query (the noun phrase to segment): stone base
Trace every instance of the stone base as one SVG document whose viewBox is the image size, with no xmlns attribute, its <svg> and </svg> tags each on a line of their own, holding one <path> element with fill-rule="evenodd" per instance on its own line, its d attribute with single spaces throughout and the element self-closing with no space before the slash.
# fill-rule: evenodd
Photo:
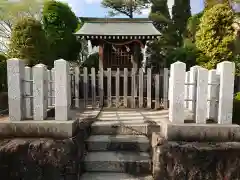
<svg viewBox="0 0 240 180">
<path fill-rule="evenodd" d="M 161 134 L 166 140 L 171 141 L 202 141 L 200 142 L 207 141 L 221 142 L 234 141 L 240 141 L 240 126 L 234 124 L 230 125 L 210 124 L 200 124 L 192 123 L 178 124 L 174 124 L 168 121 L 169 120 L 165 120 L 161 122 Z"/>
<path fill-rule="evenodd" d="M 9 117 L 4 117 L 0 118 L 0 139 L 16 137 L 41 138 L 47 138 L 62 139 L 69 138 L 75 136 L 77 132 L 78 134 L 79 129 L 85 128 L 91 124 L 89 123 L 84 123 L 87 122 L 91 122 L 96 119 L 100 111 L 100 109 L 92 110 L 94 109 L 89 109 L 83 110 L 75 109 L 70 111 L 70 120 L 67 121 L 57 120 L 50 116 L 47 120 L 40 121 L 34 120 L 12 121 L 9 120 Z M 54 114 L 54 112 L 48 112 Z"/>
<path fill-rule="evenodd" d="M 8 139 L 0 140 L 0 169 L 1 179 L 8 180 L 18 180 L 23 179 L 28 180 L 32 180 L 36 179 L 40 180 L 77 180 L 83 169 L 83 165 L 79 164 L 79 159 L 83 156 L 84 152 L 84 146 L 83 142 L 77 139 L 73 139 L 57 140 L 46 138 L 16 138 L 14 139 Z"/>
<path fill-rule="evenodd" d="M 208 143 L 206 142 L 202 143 L 194 142 L 184 142 L 180 141 L 176 142 L 170 141 L 166 142 L 153 148 L 153 173 L 154 179 L 159 180 L 220 180 L 236 180 L 240 179 L 240 142 L 223 142 L 219 143 L 215 142 Z"/>
<path fill-rule="evenodd" d="M 53 120 L 41 121 L 36 121 L 31 120 L 27 121 L 0 121 L 0 136 L 3 140 L 3 138 L 22 137 L 35 137 L 33 138 L 42 137 L 50 137 L 56 139 L 68 138 L 72 137 L 77 134 L 76 133 L 78 128 L 78 120 L 66 121 L 57 121 Z"/>
</svg>

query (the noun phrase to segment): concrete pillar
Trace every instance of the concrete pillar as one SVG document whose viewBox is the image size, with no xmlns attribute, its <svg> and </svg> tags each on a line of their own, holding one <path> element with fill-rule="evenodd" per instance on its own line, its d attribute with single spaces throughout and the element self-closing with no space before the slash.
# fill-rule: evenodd
<svg viewBox="0 0 240 180">
<path fill-rule="evenodd" d="M 55 70 L 54 68 L 51 69 L 51 72 L 52 82 L 53 80 L 52 85 L 52 95 L 54 98 L 52 98 L 52 106 L 55 106 Z"/>
<path fill-rule="evenodd" d="M 47 81 L 48 77 L 47 70 L 46 66 L 42 64 L 37 64 L 37 65 L 33 67 L 33 113 L 33 119 L 36 120 L 42 120 L 46 119 L 47 115 L 48 97 L 48 85 Z"/>
<path fill-rule="evenodd" d="M 207 115 L 207 104 L 208 86 L 208 70 L 204 68 L 198 68 L 197 84 L 196 101 L 196 120 L 195 118 L 196 123 L 200 124 L 204 124 L 206 123 Z"/>
<path fill-rule="evenodd" d="M 191 99 L 191 101 L 189 101 L 188 105 L 188 109 L 193 112 L 194 116 L 196 113 L 196 91 L 197 75 L 197 70 L 201 67 L 199 66 L 194 66 L 190 68 L 190 81 L 191 85 L 189 85 L 189 99 Z"/>
<path fill-rule="evenodd" d="M 208 98 L 207 113 L 207 117 L 208 119 L 212 119 L 216 120 L 217 118 L 217 108 L 218 104 L 217 101 L 219 97 L 218 98 L 219 84 L 219 79 L 216 70 L 211 70 L 209 71 L 208 82 Z"/>
<path fill-rule="evenodd" d="M 32 78 L 32 71 L 31 67 L 26 66 L 25 69 L 25 79 L 26 81 L 24 83 L 24 91 L 25 96 L 32 96 L 32 83 L 34 82 L 31 82 Z M 25 106 L 25 116 L 27 119 L 32 118 L 32 111 L 33 105 L 32 107 L 33 101 L 34 100 L 30 97 L 26 97 L 24 98 Z"/>
<path fill-rule="evenodd" d="M 54 63 L 55 75 L 55 120 L 65 120 L 65 121 L 69 119 L 70 101 L 71 92 L 70 89 L 70 72 L 69 63 L 66 61 L 62 59 L 58 60 L 57 59 Z"/>
<path fill-rule="evenodd" d="M 220 78 L 219 100 L 218 109 L 218 123 L 221 124 L 232 124 L 232 118 L 233 100 L 234 86 L 235 68 L 235 64 L 232 62 L 224 61 L 226 62 L 222 62 L 217 65 L 217 73 L 219 74 Z"/>
<path fill-rule="evenodd" d="M 9 114 L 9 119 L 12 121 L 19 121 L 23 119 L 24 117 L 24 113 L 23 96 L 23 82 L 25 74 L 25 69 L 24 68 L 25 64 L 23 60 L 17 59 L 13 58 L 15 59 L 11 59 L 7 60 L 7 65 L 8 85 L 8 94 Z"/>
<path fill-rule="evenodd" d="M 184 94 L 185 78 L 186 68 L 186 64 L 181 62 L 176 62 L 171 65 L 170 74 L 171 72 L 171 78 L 170 85 L 173 86 L 168 89 L 170 89 L 169 98 L 169 120 L 173 123 L 184 123 L 184 117 L 185 119 L 184 110 Z"/>
<path fill-rule="evenodd" d="M 53 102 L 52 104 L 52 100 L 53 100 L 51 96 L 52 96 L 52 81 L 51 83 L 52 79 L 52 74 L 51 70 L 47 70 L 48 76 L 48 107 L 52 106 Z"/>
<path fill-rule="evenodd" d="M 189 104 L 188 98 L 189 100 L 189 89 L 190 85 L 189 87 L 190 77 L 190 72 L 188 72 L 190 71 L 186 72 L 185 79 L 185 100 L 186 98 L 185 104 L 185 108 L 189 109 L 188 108 Z"/>
</svg>

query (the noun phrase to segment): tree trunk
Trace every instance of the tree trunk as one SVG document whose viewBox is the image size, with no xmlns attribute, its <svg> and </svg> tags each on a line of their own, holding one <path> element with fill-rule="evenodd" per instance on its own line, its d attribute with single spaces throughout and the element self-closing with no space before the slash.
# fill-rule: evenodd
<svg viewBox="0 0 240 180">
<path fill-rule="evenodd" d="M 130 0 L 130 16 L 129 16 L 132 20 L 133 16 L 133 0 Z"/>
</svg>

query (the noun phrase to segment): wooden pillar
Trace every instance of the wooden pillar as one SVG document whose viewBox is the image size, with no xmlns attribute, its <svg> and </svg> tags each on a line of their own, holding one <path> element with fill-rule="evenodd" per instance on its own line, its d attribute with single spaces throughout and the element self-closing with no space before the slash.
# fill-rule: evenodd
<svg viewBox="0 0 240 180">
<path fill-rule="evenodd" d="M 99 69 L 103 68 L 103 56 L 104 48 L 103 44 L 100 44 L 99 47 Z"/>
<path fill-rule="evenodd" d="M 132 62 L 132 68 L 133 68 L 137 69 L 139 66 L 139 59 L 140 51 L 139 44 L 134 44 L 133 47 Z"/>
<path fill-rule="evenodd" d="M 136 44 L 136 42 L 133 46 L 132 62 L 132 68 L 134 68 L 136 72 L 134 73 L 137 73 L 139 67 L 139 63 L 140 49 L 139 44 Z M 136 98 L 138 93 L 138 87 L 137 89 L 138 85 L 138 77 L 135 82 L 135 86 L 134 95 Z"/>
</svg>

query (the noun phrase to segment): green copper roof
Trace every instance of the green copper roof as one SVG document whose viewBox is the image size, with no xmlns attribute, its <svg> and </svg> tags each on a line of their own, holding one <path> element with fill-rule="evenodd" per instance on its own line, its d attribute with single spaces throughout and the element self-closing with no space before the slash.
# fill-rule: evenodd
<svg viewBox="0 0 240 180">
<path fill-rule="evenodd" d="M 80 18 L 84 23 L 83 27 L 77 32 L 76 31 L 76 35 L 83 36 L 135 36 L 159 36 L 160 32 L 153 26 L 152 22 L 145 18 L 137 18 L 133 19 L 125 18 Z"/>
</svg>

